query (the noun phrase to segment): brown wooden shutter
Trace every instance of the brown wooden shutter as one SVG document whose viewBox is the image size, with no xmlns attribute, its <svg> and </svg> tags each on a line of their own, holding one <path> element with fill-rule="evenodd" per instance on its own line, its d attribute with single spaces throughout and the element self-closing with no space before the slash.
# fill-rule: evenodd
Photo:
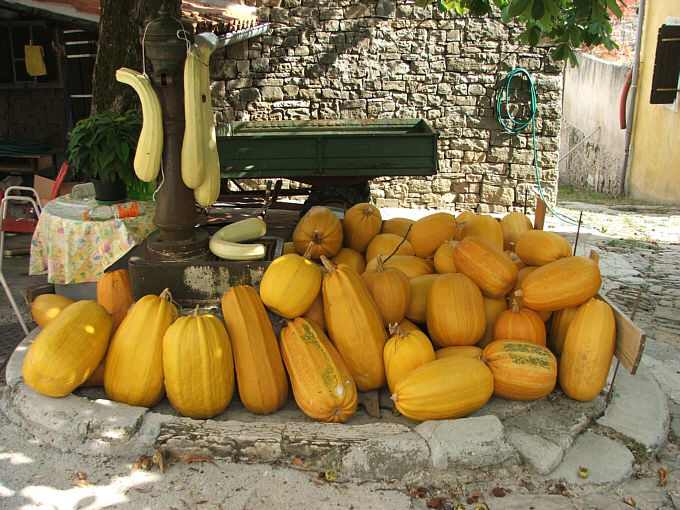
<svg viewBox="0 0 680 510">
<path fill-rule="evenodd" d="M 659 30 L 655 60 L 650 103 L 653 104 L 671 104 L 674 102 L 678 92 L 678 81 L 680 73 L 680 25 L 662 25 Z"/>
</svg>

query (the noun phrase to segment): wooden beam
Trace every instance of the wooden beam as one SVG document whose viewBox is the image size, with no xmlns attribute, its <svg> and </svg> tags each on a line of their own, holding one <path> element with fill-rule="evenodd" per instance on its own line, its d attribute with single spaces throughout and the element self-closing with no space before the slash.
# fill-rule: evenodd
<svg viewBox="0 0 680 510">
<path fill-rule="evenodd" d="M 534 228 L 538 230 L 543 230 L 545 218 L 547 207 L 545 202 L 539 197 L 537 200 L 535 211 Z"/>
</svg>

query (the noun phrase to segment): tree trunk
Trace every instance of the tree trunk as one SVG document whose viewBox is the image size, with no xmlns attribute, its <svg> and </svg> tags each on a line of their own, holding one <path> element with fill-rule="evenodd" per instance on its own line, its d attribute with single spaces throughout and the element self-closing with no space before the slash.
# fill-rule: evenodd
<svg viewBox="0 0 680 510">
<path fill-rule="evenodd" d="M 92 114 L 110 110 L 122 113 L 129 109 L 139 109 L 139 102 L 136 94 L 130 86 L 116 82 L 115 71 L 123 66 L 140 71 L 144 69 L 142 65 L 142 41 L 146 25 L 158 17 L 159 10 L 163 4 L 167 4 L 173 16 L 180 20 L 181 0 L 101 0 L 98 49 L 93 78 Z"/>
</svg>

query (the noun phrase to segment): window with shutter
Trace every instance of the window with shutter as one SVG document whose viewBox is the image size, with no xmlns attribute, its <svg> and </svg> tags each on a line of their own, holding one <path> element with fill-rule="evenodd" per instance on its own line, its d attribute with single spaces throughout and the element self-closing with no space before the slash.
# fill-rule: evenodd
<svg viewBox="0 0 680 510">
<path fill-rule="evenodd" d="M 665 24 L 660 27 L 658 36 L 652 84 L 650 104 L 671 104 L 675 102 L 678 94 L 680 75 L 680 25 L 667 25 Z"/>
</svg>

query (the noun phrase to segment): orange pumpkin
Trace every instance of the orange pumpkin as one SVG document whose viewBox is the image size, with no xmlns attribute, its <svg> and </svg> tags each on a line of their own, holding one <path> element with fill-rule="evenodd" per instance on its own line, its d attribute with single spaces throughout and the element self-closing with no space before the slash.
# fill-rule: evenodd
<svg viewBox="0 0 680 510">
<path fill-rule="evenodd" d="M 379 253 L 385 258 L 391 255 L 403 255 L 410 256 L 414 255 L 413 247 L 409 241 L 395 234 L 378 234 L 371 240 L 366 249 L 365 254 L 366 261 L 372 261 Z"/>
<path fill-rule="evenodd" d="M 386 382 L 383 357 L 383 349 L 387 336 L 379 310 L 359 274 L 350 267 L 343 264 L 336 266 L 322 255 L 321 260 L 327 270 L 322 283 L 324 310 L 329 337 L 344 359 L 360 392 L 381 388 Z"/>
<path fill-rule="evenodd" d="M 533 226 L 530 218 L 523 213 L 516 211 L 509 213 L 501 218 L 500 223 L 503 235 L 503 249 L 506 251 L 513 251 L 520 236 L 525 232 L 529 230 L 533 230 Z"/>
<path fill-rule="evenodd" d="M 515 252 L 520 259 L 528 265 L 533 266 L 543 266 L 549 263 L 563 258 L 572 256 L 572 248 L 569 242 L 562 236 L 554 232 L 539 230 L 528 230 L 521 235 L 516 243 Z"/>
<path fill-rule="evenodd" d="M 125 269 L 121 269 L 104 273 L 97 283 L 97 302 L 105 308 L 111 314 L 112 324 L 112 336 L 116 332 L 126 315 L 133 302 L 131 290 L 131 284 L 129 271 Z"/>
<path fill-rule="evenodd" d="M 525 305 L 537 311 L 554 311 L 582 304 L 596 295 L 602 284 L 602 279 L 597 262 L 590 258 L 579 256 L 572 256 L 549 263 L 532 272 L 522 283 L 521 294 Z"/>
<path fill-rule="evenodd" d="M 470 278 L 477 284 L 484 295 L 493 298 L 499 298 L 508 294 L 512 289 L 517 278 L 518 272 L 517 268 L 510 258 L 498 247 L 486 239 L 474 236 L 468 236 L 463 238 L 454 249 L 453 258 L 456 269 Z"/>
<path fill-rule="evenodd" d="M 418 219 L 412 226 L 409 238 L 415 254 L 420 257 L 425 258 L 432 256 L 444 241 L 452 239 L 458 229 L 456 218 L 453 214 L 445 212 L 437 212 Z"/>
<path fill-rule="evenodd" d="M 381 229 L 380 233 L 384 233 L 395 234 L 403 238 L 405 237 L 408 240 L 410 236 L 410 230 L 415 220 L 404 218 L 396 217 L 398 218 L 391 218 L 384 221 Z"/>
<path fill-rule="evenodd" d="M 519 401 L 531 401 L 545 397 L 553 390 L 557 379 L 557 361 L 555 357 L 546 347 L 525 342 L 509 340 L 502 340 L 491 343 L 484 349 L 483 358 L 493 375 L 494 379 L 494 395 L 500 398 Z"/>
<path fill-rule="evenodd" d="M 589 401 L 593 399 L 602 391 L 607 380 L 609 370 L 613 359 L 616 341 L 616 324 L 612 308 L 606 303 L 595 298 L 591 298 L 579 308 L 568 328 L 559 365 L 559 380 L 561 388 L 568 397 L 581 401 Z"/>
<path fill-rule="evenodd" d="M 338 253 L 342 246 L 343 240 L 343 228 L 342 223 L 338 217 L 330 208 L 323 206 L 314 206 L 300 219 L 293 232 L 292 239 L 295 250 L 298 254 L 303 255 L 306 251 L 311 241 L 315 244 L 311 254 L 311 259 L 318 260 L 322 254 L 327 257 L 331 257 Z"/>
<path fill-rule="evenodd" d="M 364 272 L 361 276 L 363 281 L 376 304 L 381 315 L 384 326 L 387 327 L 393 323 L 397 323 L 403 319 L 411 301 L 411 287 L 408 277 L 399 269 L 394 267 L 384 266 L 382 262 L 382 256 L 378 254 L 377 259 L 378 265 L 376 271 L 370 271 Z"/>
<path fill-rule="evenodd" d="M 362 254 L 365 253 L 367 247 L 372 239 L 381 232 L 382 224 L 382 217 L 379 209 L 370 203 L 359 203 L 349 208 L 345 213 L 342 222 L 344 235 L 343 242 L 344 246 L 352 249 Z"/>
<path fill-rule="evenodd" d="M 363 254 L 351 248 L 343 247 L 337 254 L 329 259 L 335 264 L 346 264 L 354 268 L 360 274 L 364 272 L 366 268 L 366 260 Z"/>
<path fill-rule="evenodd" d="M 471 236 L 480 237 L 489 241 L 501 250 L 503 249 L 503 232 L 499 221 L 491 215 L 483 214 L 478 214 L 467 217 L 465 226 L 462 229 L 462 236 L 461 240 Z"/>
<path fill-rule="evenodd" d="M 33 318 L 42 329 L 64 309 L 75 301 L 67 297 L 55 294 L 41 294 L 34 299 L 30 306 L 30 311 Z"/>
<path fill-rule="evenodd" d="M 514 299 L 510 309 L 498 315 L 493 327 L 493 341 L 508 340 L 524 341 L 538 345 L 546 346 L 546 329 L 544 321 L 537 312 L 529 308 L 520 309 Z"/>
<path fill-rule="evenodd" d="M 445 347 L 451 345 L 473 345 L 482 337 L 486 324 L 482 294 L 478 287 L 470 278 L 460 273 L 446 273 L 438 277 L 431 285 L 428 293 L 426 314 L 428 331 L 433 342 L 440 347 Z"/>
</svg>

